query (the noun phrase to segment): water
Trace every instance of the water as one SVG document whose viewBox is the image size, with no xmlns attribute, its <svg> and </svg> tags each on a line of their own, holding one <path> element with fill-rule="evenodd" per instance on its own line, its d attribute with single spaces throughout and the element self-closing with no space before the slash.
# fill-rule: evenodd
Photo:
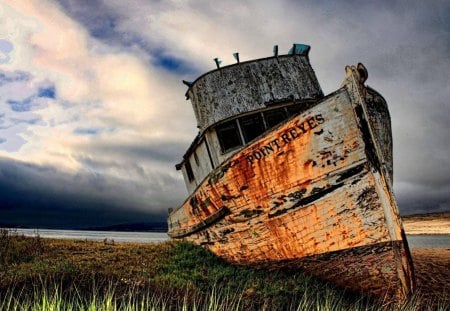
<svg viewBox="0 0 450 311">
<path fill-rule="evenodd" d="M 11 231 L 23 236 L 34 236 L 38 235 L 43 238 L 66 239 L 85 240 L 104 241 L 106 238 L 108 241 L 121 242 L 150 243 L 157 243 L 167 241 L 169 238 L 166 232 L 126 232 L 104 231 L 94 231 L 72 230 L 35 229 L 10 229 Z"/>
<path fill-rule="evenodd" d="M 450 235 L 408 235 L 407 238 L 410 248 L 446 248 L 450 249 Z"/>
<path fill-rule="evenodd" d="M 167 241 L 169 238 L 167 233 L 157 232 L 126 232 L 104 231 L 63 230 L 41 229 L 9 229 L 20 235 L 30 236 L 34 236 L 38 235 L 44 238 L 67 239 L 104 241 L 106 239 L 110 241 L 119 242 L 152 243 L 157 243 Z M 410 248 L 450 248 L 450 235 L 408 235 L 407 237 Z"/>
</svg>

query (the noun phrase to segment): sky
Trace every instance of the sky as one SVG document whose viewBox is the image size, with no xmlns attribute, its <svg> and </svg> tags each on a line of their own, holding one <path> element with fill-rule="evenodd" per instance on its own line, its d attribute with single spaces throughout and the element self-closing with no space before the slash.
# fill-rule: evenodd
<svg viewBox="0 0 450 311">
<path fill-rule="evenodd" d="M 310 59 L 325 95 L 338 89 L 344 77 L 344 66 L 362 62 L 370 72 L 367 84 L 381 93 L 388 102 L 392 119 L 394 148 L 394 189 L 401 214 L 450 211 L 450 3 L 446 1 L 296 1 L 282 0 L 276 1 L 122 0 L 0 0 L 0 223 L 43 228 L 81 228 L 122 223 L 165 221 L 168 207 L 178 207 L 187 195 L 181 174 L 174 169 L 197 132 L 195 118 L 190 104 L 185 98 L 186 86 L 180 82 L 184 79 L 190 81 L 215 68 L 214 57 L 220 57 L 225 65 L 234 63 L 232 53 L 239 52 L 241 61 L 271 56 L 273 45 L 279 45 L 280 54 L 285 54 L 294 42 L 311 45 Z"/>
</svg>

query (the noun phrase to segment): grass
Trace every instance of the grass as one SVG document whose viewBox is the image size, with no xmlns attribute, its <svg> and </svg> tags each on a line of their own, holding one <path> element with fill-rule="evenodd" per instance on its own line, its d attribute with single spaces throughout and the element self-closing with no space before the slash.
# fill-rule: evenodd
<svg viewBox="0 0 450 311">
<path fill-rule="evenodd" d="M 418 295 L 403 305 L 396 305 L 371 301 L 361 296 L 349 295 L 324 283 L 291 271 L 266 271 L 228 264 L 205 249 L 183 242 L 169 242 L 158 244 L 118 244 L 114 245 L 98 242 L 42 239 L 38 236 L 31 238 L 16 235 L 4 230 L 0 232 L 0 310 L 381 310 L 450 310 L 447 306 L 441 304 L 437 301 L 424 303 Z"/>
</svg>

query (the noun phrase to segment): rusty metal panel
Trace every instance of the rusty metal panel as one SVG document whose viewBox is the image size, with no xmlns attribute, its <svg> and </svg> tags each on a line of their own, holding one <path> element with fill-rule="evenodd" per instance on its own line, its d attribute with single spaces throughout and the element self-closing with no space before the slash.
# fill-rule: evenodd
<svg viewBox="0 0 450 311">
<path fill-rule="evenodd" d="M 181 213 L 185 210 L 190 223 L 184 225 L 201 221 L 202 217 L 214 212 L 224 205 L 240 205 L 246 202 L 238 202 L 238 198 L 250 201 L 272 200 L 272 196 L 281 195 L 294 184 L 311 184 L 312 180 L 316 179 L 321 183 L 322 176 L 346 167 L 350 164 L 356 163 L 364 159 L 364 144 L 358 132 L 352 109 L 346 109 L 347 119 L 352 120 L 354 124 L 348 124 L 342 114 L 339 103 L 349 101 L 347 94 L 343 88 L 339 93 L 310 110 L 290 120 L 283 125 L 275 129 L 261 140 L 249 146 L 214 170 L 198 189 L 176 213 Z M 191 206 L 191 199 L 209 202 L 197 213 Z M 175 218 L 175 213 L 170 215 Z M 344 133 L 348 136 L 343 138 Z"/>
<path fill-rule="evenodd" d="M 403 242 L 404 236 L 389 178 L 389 170 L 386 166 L 380 146 L 375 141 L 363 95 L 364 89 L 356 80 L 356 69 L 349 68 L 345 86 L 309 110 L 298 115 L 272 130 L 257 141 L 234 155 L 214 170 L 180 208 L 169 214 L 169 235 L 175 238 L 182 238 L 204 246 L 231 262 L 264 266 L 280 267 L 286 264 L 305 269 L 312 274 L 353 290 L 365 291 L 374 295 L 385 295 L 400 299 L 404 298 L 412 287 L 412 273 L 407 248 Z"/>
</svg>

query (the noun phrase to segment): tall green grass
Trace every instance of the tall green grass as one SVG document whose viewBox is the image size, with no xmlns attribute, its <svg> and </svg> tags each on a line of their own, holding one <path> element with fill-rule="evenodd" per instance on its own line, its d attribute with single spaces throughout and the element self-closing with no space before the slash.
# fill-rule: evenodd
<svg viewBox="0 0 450 311">
<path fill-rule="evenodd" d="M 449 310 L 449 306 L 442 305 L 420 305 L 413 299 L 402 305 L 385 305 L 364 300 L 357 300 L 350 303 L 342 296 L 333 291 L 328 289 L 321 293 L 310 294 L 306 292 L 302 297 L 292 299 L 288 304 L 275 307 L 268 302 L 260 305 L 247 306 L 243 301 L 246 292 L 232 292 L 216 287 L 211 288 L 202 299 L 191 297 L 190 289 L 186 289 L 183 298 L 177 301 L 172 300 L 171 297 L 149 291 L 142 291 L 131 289 L 126 293 L 116 293 L 112 283 L 106 291 L 103 289 L 93 288 L 91 293 L 87 295 L 75 291 L 68 295 L 60 286 L 53 284 L 53 288 L 47 284 L 41 284 L 30 293 L 23 291 L 11 291 L 0 295 L 0 310 L 11 310 L 15 311 L 24 310 L 49 311 L 66 310 L 82 310 L 91 311 L 100 310 L 104 311 L 127 310 L 139 311 L 152 310 L 163 310 L 198 311 L 203 310 L 214 311 L 249 310 L 292 310 L 339 311 L 343 310 L 356 311 L 373 311 L 382 310 L 391 311 L 434 310 L 443 311 Z"/>
</svg>

